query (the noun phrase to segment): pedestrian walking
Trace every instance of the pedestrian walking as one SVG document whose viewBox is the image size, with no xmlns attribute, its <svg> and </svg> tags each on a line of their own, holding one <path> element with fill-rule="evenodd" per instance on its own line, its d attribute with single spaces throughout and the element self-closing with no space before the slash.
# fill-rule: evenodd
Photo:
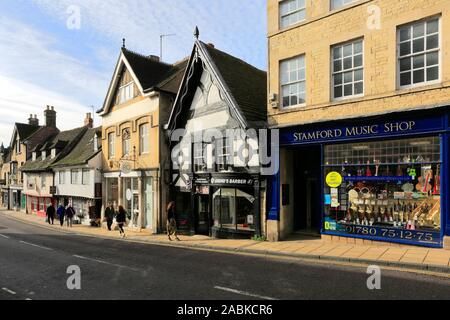
<svg viewBox="0 0 450 320">
<path fill-rule="evenodd" d="M 61 227 L 63 227 L 64 223 L 64 219 L 65 217 L 66 211 L 63 205 L 60 205 L 57 210 L 57 215 L 58 215 Z"/>
<path fill-rule="evenodd" d="M 168 238 L 171 242 L 172 240 L 171 236 L 174 235 L 177 241 L 182 241 L 178 238 L 177 231 L 177 225 L 175 207 L 175 202 L 170 202 L 167 208 L 167 230 Z"/>
<path fill-rule="evenodd" d="M 127 213 L 123 207 L 124 206 L 119 206 L 119 210 L 116 219 L 119 228 L 120 234 L 124 239 L 126 237 L 124 227 L 125 222 L 126 224 L 127 214 Z"/>
<path fill-rule="evenodd" d="M 69 205 L 66 210 L 66 213 L 67 227 L 72 228 L 73 226 L 73 219 L 75 215 L 75 211 L 73 207 L 69 204 Z"/>
<path fill-rule="evenodd" d="M 50 225 L 54 225 L 54 222 L 56 211 L 53 205 L 51 203 L 48 208 L 47 206 L 46 212 L 47 216 L 47 220 Z"/>
<path fill-rule="evenodd" d="M 115 211 L 112 203 L 110 202 L 109 201 L 108 206 L 105 210 L 105 217 L 107 224 L 108 230 L 111 231 L 112 231 L 112 226 L 115 215 Z"/>
</svg>

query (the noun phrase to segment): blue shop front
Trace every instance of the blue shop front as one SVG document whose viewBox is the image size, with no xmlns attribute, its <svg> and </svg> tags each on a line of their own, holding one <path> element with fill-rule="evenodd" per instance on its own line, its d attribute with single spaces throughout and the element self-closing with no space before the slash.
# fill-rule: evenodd
<svg viewBox="0 0 450 320">
<path fill-rule="evenodd" d="M 415 112 L 405 112 L 372 117 L 322 123 L 280 129 L 280 159 L 281 173 L 274 177 L 270 189 L 272 195 L 268 202 L 268 220 L 278 221 L 283 229 L 288 229 L 293 232 L 328 235 L 439 248 L 443 247 L 444 237 L 450 235 L 449 182 L 450 161 L 449 156 L 450 140 L 449 105 L 432 110 L 423 110 Z M 294 224 L 287 227 L 285 223 Z"/>
</svg>

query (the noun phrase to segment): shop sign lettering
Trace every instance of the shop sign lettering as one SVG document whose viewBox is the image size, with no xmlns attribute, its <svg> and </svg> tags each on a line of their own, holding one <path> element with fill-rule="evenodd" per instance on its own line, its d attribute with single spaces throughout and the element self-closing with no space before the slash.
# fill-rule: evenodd
<svg viewBox="0 0 450 320">
<path fill-rule="evenodd" d="M 391 122 L 380 125 L 380 124 L 361 126 L 354 126 L 336 129 L 320 130 L 305 132 L 298 132 L 294 133 L 294 142 L 308 142 L 318 140 L 326 140 L 340 138 L 345 138 L 376 135 L 401 133 L 413 131 L 416 127 L 416 121 L 405 121 L 403 122 Z"/>
<path fill-rule="evenodd" d="M 243 179 L 225 178 L 212 178 L 211 181 L 212 184 L 217 185 L 253 185 L 254 181 L 253 179 Z"/>
</svg>

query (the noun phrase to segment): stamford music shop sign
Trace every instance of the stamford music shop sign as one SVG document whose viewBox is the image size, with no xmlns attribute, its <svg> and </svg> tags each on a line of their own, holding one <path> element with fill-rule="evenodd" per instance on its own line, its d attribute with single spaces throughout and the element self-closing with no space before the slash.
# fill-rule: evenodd
<svg viewBox="0 0 450 320">
<path fill-rule="evenodd" d="M 318 143 L 322 143 L 345 140 L 353 140 L 392 136 L 406 135 L 428 132 L 435 132 L 443 129 L 443 125 L 442 118 L 438 117 L 436 118 L 431 118 L 397 121 L 377 122 L 360 125 L 356 125 L 352 124 L 333 127 L 324 126 L 323 128 L 317 125 L 312 128 L 305 126 L 282 129 L 280 135 L 280 141 L 281 145 L 311 144 Z"/>
</svg>

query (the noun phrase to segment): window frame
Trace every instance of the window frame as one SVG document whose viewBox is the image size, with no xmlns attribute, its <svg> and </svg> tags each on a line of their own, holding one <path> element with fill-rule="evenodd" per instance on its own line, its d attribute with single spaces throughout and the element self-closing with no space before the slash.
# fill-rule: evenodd
<svg viewBox="0 0 450 320">
<path fill-rule="evenodd" d="M 139 151 L 140 155 L 146 155 L 150 153 L 150 124 L 148 123 L 144 123 L 139 126 Z M 147 128 L 147 129 L 145 136 L 142 132 L 143 128 Z"/>
<path fill-rule="evenodd" d="M 79 170 L 77 169 L 72 169 L 71 172 L 71 185 L 78 185 L 79 183 Z M 74 173 L 76 176 L 76 180 L 74 183 Z"/>
<path fill-rule="evenodd" d="M 136 82 L 132 81 L 120 87 L 119 86 L 118 97 L 118 105 L 123 104 L 133 99 L 134 99 L 135 95 L 134 85 L 135 83 Z M 131 95 L 127 95 L 127 91 L 130 87 L 131 89 L 131 91 L 129 93 L 131 93 Z"/>
<path fill-rule="evenodd" d="M 122 141 L 122 157 L 130 156 L 131 150 L 131 129 L 129 128 L 124 128 L 122 131 L 121 135 Z M 125 138 L 127 134 L 129 138 L 125 139 Z M 128 150 L 127 151 L 127 152 L 124 151 Z"/>
<path fill-rule="evenodd" d="M 65 171 L 59 171 L 58 178 L 59 184 L 61 185 L 65 185 Z"/>
<path fill-rule="evenodd" d="M 292 1 L 298 1 L 296 0 L 284 0 L 279 2 L 278 9 L 279 29 L 281 30 L 285 30 L 290 28 L 307 20 L 307 1 L 305 0 L 305 4 L 304 7 L 296 9 L 297 10 L 290 11 L 283 15 L 282 12 L 281 8 L 283 4 Z M 304 19 L 299 20 L 294 23 L 284 26 L 282 24 L 283 18 L 285 18 L 300 12 L 304 10 L 305 15 Z"/>
<path fill-rule="evenodd" d="M 333 2 L 336 0 L 330 0 L 330 7 L 329 5 L 330 11 L 332 11 L 339 10 L 346 7 L 351 5 L 359 1 L 360 0 L 349 0 L 351 1 L 347 3 L 343 3 L 342 5 L 335 7 L 333 7 Z M 342 0 L 343 2 L 348 1 L 346 0 Z"/>
<path fill-rule="evenodd" d="M 306 54 L 305 53 L 289 58 L 282 60 L 280 60 L 279 65 L 279 77 L 280 89 L 279 87 L 280 95 L 280 102 L 279 100 L 281 110 L 286 110 L 300 108 L 305 107 L 307 104 L 306 99 L 307 101 L 307 69 Z M 282 77 L 282 63 L 288 63 L 293 60 L 297 59 L 301 59 L 302 57 L 304 61 L 304 80 L 300 80 L 293 82 L 288 82 L 285 84 L 283 84 Z M 304 83 L 305 87 L 304 93 L 305 95 L 304 99 L 306 101 L 302 103 L 298 103 L 294 105 L 284 106 L 284 102 L 283 87 L 290 86 L 295 84 Z M 297 68 L 297 72 L 301 69 Z M 288 75 L 290 72 L 288 70 Z M 289 96 L 289 100 L 290 98 L 292 96 Z"/>
<path fill-rule="evenodd" d="M 398 91 L 412 89 L 434 85 L 442 83 L 442 71 L 443 67 L 442 54 L 442 15 L 435 15 L 401 25 L 398 25 L 396 29 L 396 85 Z M 401 42 L 400 39 L 401 30 L 407 27 L 411 29 L 414 25 L 421 24 L 419 23 L 424 23 L 425 27 L 425 35 L 423 35 L 425 50 L 418 53 L 411 52 L 409 55 L 401 56 L 400 48 L 401 44 L 408 41 Z M 412 59 L 411 64 L 413 64 L 413 58 L 424 55 L 424 67 L 415 69 L 413 65 L 409 72 L 412 75 L 411 80 L 411 84 L 407 85 L 401 85 L 401 74 L 407 72 L 401 72 L 401 66 L 400 59 L 410 58 Z M 429 50 L 426 49 L 426 40 L 429 35 L 426 33 L 426 29 L 428 22 L 434 20 L 438 20 L 438 39 L 439 43 L 438 48 Z M 438 79 L 430 81 L 426 81 L 427 73 L 426 59 L 427 55 L 434 52 L 438 52 Z M 420 70 L 424 69 L 424 82 L 414 83 L 414 77 L 413 79 L 414 70 Z M 411 42 L 411 46 L 413 46 L 414 40 L 420 38 L 413 38 L 413 34 L 411 34 L 411 39 L 407 40 Z M 434 33 L 430 35 L 436 35 Z"/>
<path fill-rule="evenodd" d="M 114 132 L 110 132 L 107 137 L 108 141 L 108 159 L 110 159 L 110 160 L 115 158 L 115 134 Z"/>
<path fill-rule="evenodd" d="M 89 169 L 82 169 L 82 185 L 86 186 L 90 184 L 91 176 L 91 170 Z M 86 179 L 86 173 L 87 175 L 87 182 Z"/>
<path fill-rule="evenodd" d="M 361 37 L 332 45 L 330 48 L 330 96 L 332 102 L 337 102 L 355 99 L 363 98 L 365 95 L 365 86 L 366 82 L 365 65 L 365 41 L 364 37 Z M 343 69 L 344 60 L 345 56 L 342 56 L 342 67 L 341 71 L 337 72 L 334 71 L 334 62 L 337 61 L 334 57 L 334 50 L 338 47 L 342 47 L 342 51 L 345 46 L 351 44 L 352 44 L 352 69 Z M 361 67 L 354 67 L 354 59 L 355 55 L 354 50 L 354 45 L 358 42 L 362 42 L 362 63 Z M 353 94 L 349 96 L 345 96 L 345 89 L 344 74 L 352 71 L 352 90 Z M 343 74 L 342 83 L 342 97 L 335 97 L 335 74 Z M 362 93 L 354 94 L 354 87 L 357 82 L 362 82 Z M 354 81 L 354 73 L 359 70 L 362 70 L 362 80 L 358 81 Z"/>
<path fill-rule="evenodd" d="M 234 139 L 229 137 L 225 136 L 221 139 L 217 140 L 215 145 L 216 155 L 216 172 L 230 172 L 233 166 L 234 150 Z"/>
</svg>

